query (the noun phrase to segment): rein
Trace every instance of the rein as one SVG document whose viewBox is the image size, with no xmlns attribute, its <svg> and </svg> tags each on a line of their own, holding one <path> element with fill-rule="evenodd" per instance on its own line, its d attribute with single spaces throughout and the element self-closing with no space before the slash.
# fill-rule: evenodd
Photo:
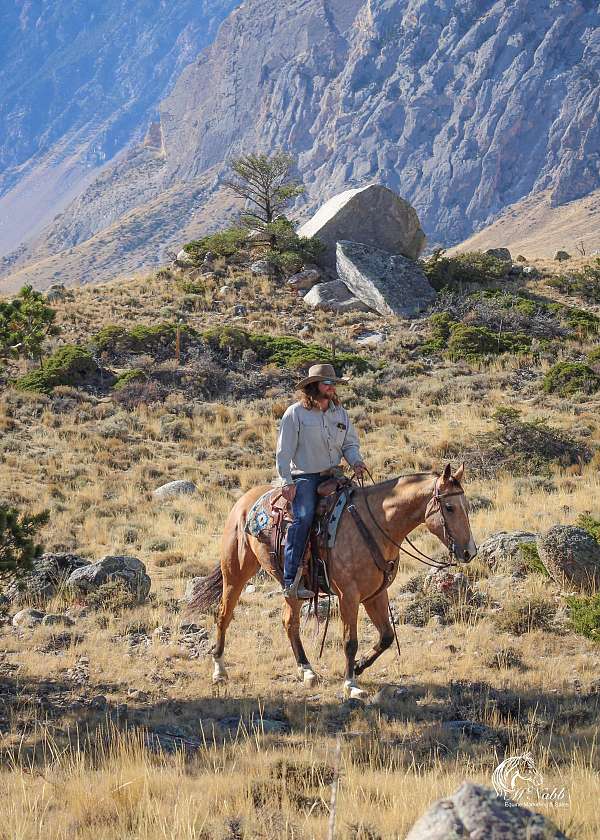
<svg viewBox="0 0 600 840">
<path fill-rule="evenodd" d="M 416 554 L 411 554 L 401 543 L 397 543 L 382 527 L 376 519 L 369 504 L 368 496 L 365 494 L 364 498 L 367 509 L 372 521 L 385 538 L 406 555 L 423 564 L 439 571 L 457 565 L 457 562 L 438 562 L 420 550 L 407 536 L 405 540 Z M 441 501 L 442 498 L 464 495 L 464 491 L 453 491 L 440 494 L 436 482 L 431 500 L 427 505 L 425 519 L 434 512 L 440 512 L 442 518 L 444 533 L 451 556 L 455 557 L 454 547 L 455 543 L 448 525 Z M 366 467 L 365 470 L 373 485 L 376 484 L 370 471 Z M 364 487 L 364 480 L 358 479 L 361 487 Z M 413 474 L 399 476 L 399 478 L 408 477 Z M 430 504 L 432 509 L 428 511 Z"/>
</svg>

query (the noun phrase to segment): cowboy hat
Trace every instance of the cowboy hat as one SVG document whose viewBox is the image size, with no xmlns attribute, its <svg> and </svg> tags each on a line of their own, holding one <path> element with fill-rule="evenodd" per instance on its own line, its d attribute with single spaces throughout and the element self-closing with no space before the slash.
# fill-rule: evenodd
<svg viewBox="0 0 600 840">
<path fill-rule="evenodd" d="M 298 385 L 299 388 L 303 388 L 312 383 L 329 380 L 334 383 L 347 383 L 349 379 L 337 377 L 333 366 L 329 364 L 315 364 L 309 368 L 307 377 L 300 381 Z"/>
</svg>

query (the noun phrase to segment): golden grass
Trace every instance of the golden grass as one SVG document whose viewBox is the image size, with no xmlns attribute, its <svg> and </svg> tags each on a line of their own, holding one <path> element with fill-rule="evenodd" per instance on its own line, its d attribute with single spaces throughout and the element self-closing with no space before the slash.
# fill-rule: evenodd
<svg viewBox="0 0 600 840">
<path fill-rule="evenodd" d="M 108 553 L 134 554 L 146 563 L 156 597 L 146 605 L 121 613 L 89 613 L 70 629 L 73 641 L 57 653 L 42 652 L 56 631 L 49 626 L 18 634 L 3 626 L 0 677 L 15 697 L 0 738 L 1 769 L 0 838 L 125 838 L 326 838 L 330 779 L 337 734 L 344 740 L 337 837 L 399 839 L 434 799 L 452 792 L 466 777 L 488 785 L 499 756 L 496 747 L 463 739 L 451 743 L 439 723 L 455 698 L 453 682 L 482 683 L 478 722 L 507 730 L 510 752 L 533 750 L 547 786 L 566 784 L 572 796 L 569 807 L 548 812 L 564 831 L 585 840 L 599 836 L 597 722 L 588 718 L 577 694 L 590 689 L 600 666 L 599 648 L 575 634 L 534 631 L 515 638 L 497 631 L 490 617 L 447 626 L 399 627 L 401 658 L 388 651 L 360 681 L 371 694 L 384 684 L 405 685 L 410 692 L 390 719 L 373 708 L 349 708 L 340 702 L 343 655 L 338 624 L 334 620 L 322 660 L 317 660 L 319 638 L 312 622 L 303 627 L 307 651 L 322 680 L 310 693 L 297 682 L 292 656 L 280 622 L 280 602 L 273 583 L 257 580 L 255 593 L 243 595 L 229 634 L 226 655 L 231 681 L 225 689 L 212 689 L 207 653 L 195 659 L 180 641 L 181 614 L 172 610 L 190 576 L 208 571 L 217 561 L 220 530 L 226 514 L 243 489 L 272 480 L 276 422 L 291 396 L 277 387 L 260 401 L 193 405 L 183 394 L 129 413 L 108 402 L 89 399 L 66 387 L 58 393 L 74 404 L 61 412 L 54 400 L 7 392 L 0 400 L 0 496 L 34 511 L 49 508 L 52 516 L 42 535 L 47 550 L 74 551 L 92 559 Z M 600 444 L 598 401 L 575 402 L 512 389 L 506 382 L 518 363 L 504 360 L 480 368 L 486 384 L 483 395 L 470 387 L 471 374 L 448 364 L 420 375 L 406 375 L 407 396 L 360 400 L 350 411 L 361 431 L 362 448 L 375 477 L 440 467 L 477 435 L 494 429 L 493 412 L 499 404 L 521 407 L 525 419 L 545 418 L 566 431 L 585 424 L 589 443 Z M 573 523 L 581 512 L 598 513 L 598 457 L 585 467 L 552 470 L 552 492 L 507 475 L 490 481 L 465 479 L 469 495 L 485 495 L 493 505 L 471 515 L 476 542 L 499 530 L 528 529 L 538 532 L 556 523 Z M 83 341 L 104 323 L 152 323 L 161 305 L 179 306 L 182 296 L 172 281 L 147 278 L 125 284 L 80 289 L 60 308 L 65 340 Z M 250 285 L 238 294 L 252 314 L 252 328 L 288 332 L 305 317 L 299 301 L 283 292 L 278 320 L 263 310 L 262 293 Z M 155 754 L 143 745 L 143 727 L 174 726 L 207 743 L 190 756 Z M 231 744 L 220 722 L 227 716 L 287 718 L 291 729 L 288 735 L 265 735 L 251 727 Z M 523 583 L 497 579 L 490 595 L 510 599 L 516 591 L 557 597 L 553 586 L 532 576 Z M 152 489 L 176 477 L 195 481 L 199 494 L 160 504 L 152 498 Z M 317 316 L 313 320 L 315 340 L 326 343 L 333 332 L 347 343 L 351 318 Z M 528 670 L 492 669 L 487 662 L 501 645 L 516 647 Z M 172 442 L 161 432 L 161 418 L 170 411 L 186 424 L 186 439 Z M 408 361 L 401 342 L 411 334 L 395 325 L 385 357 L 392 364 Z M 199 327 L 230 317 L 232 304 L 220 302 L 216 311 L 193 312 L 189 322 Z M 491 701 L 494 690 L 520 697 L 524 708 L 510 714 Z M 89 683 L 77 686 L 67 675 L 83 656 L 89 659 Z M 136 650 L 124 638 L 134 625 L 146 631 L 151 643 Z M 375 642 L 372 626 L 362 617 L 360 627 L 361 650 Z M 436 551 L 440 544 L 421 528 L 416 543 L 426 551 Z M 391 595 L 418 569 L 404 561 Z M 128 704 L 126 731 L 114 724 L 117 706 Z M 164 642 L 151 634 L 156 627 L 170 627 L 171 637 Z M 97 694 L 105 697 L 108 707 L 96 709 L 89 703 Z M 131 688 L 147 693 L 147 701 L 128 699 Z M 197 621 L 212 632 L 212 620 L 201 616 Z M 64 609 L 60 595 L 48 609 Z M 117 420 L 107 433 L 102 422 Z"/>
</svg>

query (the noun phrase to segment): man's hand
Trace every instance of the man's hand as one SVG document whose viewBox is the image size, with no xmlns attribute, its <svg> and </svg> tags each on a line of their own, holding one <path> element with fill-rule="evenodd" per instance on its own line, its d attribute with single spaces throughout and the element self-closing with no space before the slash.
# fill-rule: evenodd
<svg viewBox="0 0 600 840">
<path fill-rule="evenodd" d="M 293 501 L 296 494 L 296 484 L 290 484 L 288 485 L 284 485 L 281 490 L 282 495 L 287 501 L 291 503 Z"/>
<path fill-rule="evenodd" d="M 353 465 L 353 468 L 355 476 L 360 479 L 364 478 L 366 473 L 367 468 L 364 462 L 360 461 Z"/>
</svg>

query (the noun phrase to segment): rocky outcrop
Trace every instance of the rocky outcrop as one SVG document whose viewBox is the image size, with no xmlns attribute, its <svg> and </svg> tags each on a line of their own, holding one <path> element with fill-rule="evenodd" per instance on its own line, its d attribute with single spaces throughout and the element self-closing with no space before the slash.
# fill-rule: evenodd
<svg viewBox="0 0 600 840">
<path fill-rule="evenodd" d="M 248 0 L 227 17 L 213 45 L 187 66 L 158 111 L 163 148 L 143 147 L 119 158 L 119 178 L 113 177 L 115 162 L 88 188 L 85 199 L 55 221 L 31 258 L 79 245 L 102 228 L 122 246 L 111 257 L 116 272 L 152 262 L 164 244 L 173 242 L 192 217 L 199 232 L 234 215 L 236 207 L 212 204 L 211 195 L 221 195 L 226 153 L 284 148 L 297 158 L 299 174 L 308 188 L 294 209 L 305 218 L 332 195 L 378 181 L 404 197 L 416 210 L 431 245 L 456 243 L 497 218 L 507 206 L 546 190 L 553 206 L 583 196 L 600 186 L 600 84 L 600 13 L 596 4 L 581 0 L 542 4 L 529 0 L 450 0 L 409 0 L 405 3 L 350 0 Z M 80 254 L 96 277 L 110 269 L 98 263 L 98 247 Z M 128 39 L 128 54 L 137 55 Z"/>
<path fill-rule="evenodd" d="M 384 316 L 393 315 L 406 318 L 414 318 L 435 299 L 436 293 L 430 285 L 423 271 L 416 262 L 398 254 L 391 254 L 373 247 L 353 242 L 342 241 L 337 243 L 337 270 L 339 278 L 343 281 L 353 295 L 369 307 Z"/>
<path fill-rule="evenodd" d="M 314 309 L 343 312 L 352 311 L 367 311 L 369 307 L 364 302 L 353 296 L 346 285 L 340 280 L 335 280 L 329 282 L 319 283 L 312 287 L 304 297 L 303 300 L 306 305 Z"/>
<path fill-rule="evenodd" d="M 81 567 L 88 565 L 89 561 L 84 559 L 77 555 L 68 553 L 46 553 L 33 561 L 31 571 L 17 581 L 13 582 L 6 587 L 5 594 L 12 604 L 29 603 L 34 602 L 38 604 L 45 605 L 64 585 L 72 572 Z"/>
<path fill-rule="evenodd" d="M 76 594 L 85 595 L 96 590 L 105 583 L 112 581 L 118 581 L 124 584 L 139 602 L 143 602 L 149 593 L 152 581 L 146 572 L 146 566 L 137 558 L 128 556 L 114 556 L 108 555 L 98 561 L 75 570 L 68 579 L 67 584 Z"/>
<path fill-rule="evenodd" d="M 373 184 L 366 187 L 348 190 L 328 200 L 313 217 L 299 228 L 298 235 L 306 237 L 317 237 L 325 246 L 325 250 L 319 257 L 319 262 L 326 267 L 334 269 L 337 261 L 336 246 L 340 240 L 349 240 L 416 260 L 422 252 L 426 239 L 417 214 L 410 204 L 391 190 L 380 184 Z"/>
<path fill-rule="evenodd" d="M 524 531 L 515 531 L 513 532 L 498 532 L 489 536 L 479 547 L 478 554 L 479 559 L 488 565 L 493 572 L 511 574 L 526 574 L 527 566 L 521 550 L 521 544 L 530 544 L 535 545 L 537 538 L 535 533 Z"/>
<path fill-rule="evenodd" d="M 162 154 L 162 127 L 155 117 L 159 102 L 168 94 L 181 72 L 214 37 L 219 24 L 240 0 L 173 0 L 166 5 L 162 0 L 147 0 L 142 11 L 133 12 L 126 0 L 107 0 L 98 6 L 93 3 L 74 4 L 61 0 L 50 3 L 3 3 L 0 33 L 0 184 L 0 255 L 6 253 L 49 221 L 79 192 L 85 189 L 97 172 L 134 140 L 156 156 Z"/>
<path fill-rule="evenodd" d="M 507 807 L 493 790 L 465 781 L 452 795 L 434 803 L 412 828 L 406 836 L 406 840 L 450 840 L 450 838 L 469 838 L 473 840 L 546 840 L 568 840 L 567 836 L 555 827 L 550 820 L 540 814 L 516 805 Z"/>
<path fill-rule="evenodd" d="M 565 589 L 577 589 L 590 594 L 600 591 L 600 544 L 586 531 L 578 527 L 556 525 L 538 538 L 537 545 L 540 557 L 551 577 Z"/>
</svg>

